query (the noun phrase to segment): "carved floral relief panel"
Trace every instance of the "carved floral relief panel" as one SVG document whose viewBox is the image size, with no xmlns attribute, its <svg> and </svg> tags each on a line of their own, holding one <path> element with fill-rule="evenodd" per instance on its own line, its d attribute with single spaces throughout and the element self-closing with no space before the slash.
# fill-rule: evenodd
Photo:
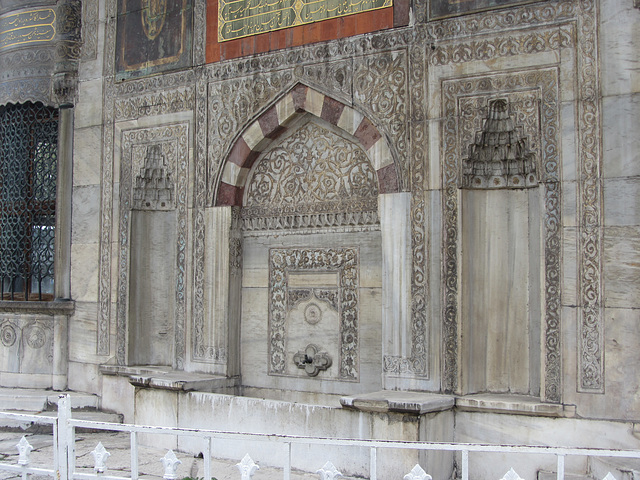
<svg viewBox="0 0 640 480">
<path fill-rule="evenodd" d="M 358 334 L 359 316 L 359 248 L 272 248 L 269 252 L 269 331 L 268 371 L 270 375 L 300 375 L 296 366 L 291 365 L 293 359 L 289 352 L 300 349 L 292 337 L 296 328 L 292 326 L 296 321 L 308 327 L 329 322 L 329 326 L 336 324 L 334 340 L 338 358 L 332 360 L 337 364 L 336 379 L 344 381 L 359 381 L 359 338 Z M 299 281 L 290 286 L 293 276 L 315 275 L 335 276 L 335 286 L 315 287 L 301 287 Z M 320 345 L 324 349 L 331 349 L 331 345 Z M 297 339 L 304 344 L 307 337 Z M 316 346 L 316 353 L 321 353 Z"/>
<path fill-rule="evenodd" d="M 377 205 L 378 188 L 376 172 L 364 151 L 356 144 L 313 122 L 309 122 L 300 128 L 265 155 L 254 168 L 247 188 L 245 206 L 243 210 L 244 229 L 248 231 L 293 228 L 317 228 L 378 224 Z"/>
</svg>

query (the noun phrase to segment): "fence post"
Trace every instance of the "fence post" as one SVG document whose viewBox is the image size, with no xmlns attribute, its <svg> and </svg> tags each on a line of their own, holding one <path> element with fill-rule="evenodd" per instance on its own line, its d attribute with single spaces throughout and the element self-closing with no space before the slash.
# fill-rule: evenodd
<svg viewBox="0 0 640 480">
<path fill-rule="evenodd" d="M 68 421 L 71 417 L 71 404 L 69 395 L 63 395 L 59 395 L 58 408 L 57 436 L 58 442 L 58 461 L 57 480 L 70 480 L 70 473 L 71 457 L 73 452 L 71 434 Z"/>
<path fill-rule="evenodd" d="M 565 456 L 561 454 L 557 455 L 557 480 L 564 480 L 565 471 Z"/>
<path fill-rule="evenodd" d="M 371 447 L 370 450 L 370 465 L 369 469 L 370 475 L 370 480 L 377 480 L 377 448 L 375 447 Z"/>
</svg>

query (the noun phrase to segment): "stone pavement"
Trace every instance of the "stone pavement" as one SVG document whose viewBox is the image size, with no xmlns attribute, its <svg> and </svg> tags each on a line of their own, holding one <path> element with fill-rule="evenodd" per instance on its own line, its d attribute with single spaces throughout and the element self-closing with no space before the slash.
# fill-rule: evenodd
<svg viewBox="0 0 640 480">
<path fill-rule="evenodd" d="M 93 433 L 77 432 L 76 437 L 76 466 L 78 472 L 93 473 L 94 460 L 92 452 L 100 441 L 111 455 L 108 460 L 106 475 L 130 477 L 130 438 L 128 433 L 118 432 L 107 432 Z M 53 440 L 52 435 L 15 432 L 0 432 L 0 462 L 17 465 L 18 455 L 16 446 L 23 434 L 34 448 L 30 455 L 31 467 L 42 468 L 52 468 L 53 460 Z M 160 460 L 168 451 L 143 446 L 139 446 L 139 477 L 149 479 L 161 479 L 164 471 Z M 176 455 L 181 462 L 177 471 L 178 479 L 190 478 L 197 479 L 204 477 L 203 460 L 192 455 L 175 451 Z M 240 480 L 241 476 L 235 465 L 242 459 L 230 460 L 211 459 L 211 476 L 219 480 Z M 261 467 L 254 475 L 253 480 L 274 480 L 283 478 L 283 471 L 277 468 Z M 319 475 L 291 470 L 291 480 L 317 480 Z M 0 470 L 0 480 L 19 479 L 20 477 L 17 473 Z M 29 477 L 34 480 L 50 480 L 51 477 L 34 475 Z"/>
</svg>

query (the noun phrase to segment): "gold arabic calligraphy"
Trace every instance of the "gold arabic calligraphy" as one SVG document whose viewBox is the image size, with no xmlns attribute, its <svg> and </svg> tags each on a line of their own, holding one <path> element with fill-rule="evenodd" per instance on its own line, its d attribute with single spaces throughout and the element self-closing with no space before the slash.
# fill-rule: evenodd
<svg viewBox="0 0 640 480">
<path fill-rule="evenodd" d="M 221 42 L 272 31 L 373 10 L 390 7 L 393 0 L 219 0 L 218 29 L 218 41 Z"/>
<path fill-rule="evenodd" d="M 56 18 L 54 10 L 50 9 L 41 9 L 0 16 L 0 50 L 11 46 L 36 42 L 46 42 L 52 40 L 55 36 L 55 22 Z"/>
</svg>

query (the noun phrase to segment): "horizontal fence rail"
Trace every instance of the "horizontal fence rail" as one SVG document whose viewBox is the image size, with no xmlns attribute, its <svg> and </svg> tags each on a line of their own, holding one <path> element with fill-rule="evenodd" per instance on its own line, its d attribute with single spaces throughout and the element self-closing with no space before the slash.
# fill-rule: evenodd
<svg viewBox="0 0 640 480">
<path fill-rule="evenodd" d="M 317 445 L 339 447 L 357 447 L 369 449 L 369 480 L 377 480 L 378 451 L 382 449 L 408 449 L 422 451 L 456 452 L 460 454 L 460 480 L 469 480 L 469 453 L 492 453 L 538 455 L 554 455 L 557 460 L 557 480 L 565 480 L 565 459 L 572 456 L 587 457 L 607 457 L 633 459 L 640 459 L 640 451 L 632 450 L 578 447 L 530 446 L 384 440 L 367 440 L 256 433 L 247 433 L 189 428 L 165 427 L 111 423 L 76 419 L 72 418 L 69 397 L 61 395 L 58 404 L 58 418 L 0 412 L 0 418 L 13 419 L 19 422 L 51 425 L 53 437 L 53 469 L 31 467 L 29 457 L 32 447 L 24 436 L 16 446 L 19 452 L 18 464 L 0 463 L 0 470 L 19 473 L 23 480 L 27 480 L 29 475 L 48 475 L 60 480 L 139 480 L 138 434 L 169 435 L 177 437 L 199 438 L 203 440 L 204 480 L 211 480 L 212 440 L 248 440 L 281 444 L 286 454 L 286 459 L 282 467 L 284 480 L 291 480 L 291 454 L 293 445 Z M 75 442 L 75 428 L 89 429 L 95 431 L 124 432 L 129 434 L 131 455 L 130 476 L 115 476 L 107 474 L 107 464 L 110 453 L 100 442 L 91 453 L 94 459 L 94 473 L 76 471 Z M 164 470 L 163 479 L 168 480 L 189 477 L 177 473 L 181 463 L 172 450 L 168 450 L 164 457 L 158 459 Z M 239 472 L 239 480 L 250 480 L 259 468 L 247 453 L 237 465 Z M 342 475 L 330 460 L 315 472 L 321 480 L 333 480 Z M 402 480 L 434 480 L 420 465 L 416 465 Z M 500 480 L 524 480 L 511 467 Z M 609 473 L 601 480 L 622 480 Z"/>
</svg>

